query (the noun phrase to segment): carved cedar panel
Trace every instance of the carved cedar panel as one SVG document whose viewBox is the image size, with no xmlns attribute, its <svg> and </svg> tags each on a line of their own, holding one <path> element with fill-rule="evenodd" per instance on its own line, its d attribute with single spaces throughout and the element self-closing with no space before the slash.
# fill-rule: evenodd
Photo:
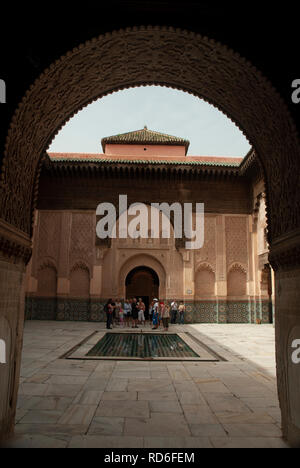
<svg viewBox="0 0 300 468">
<path fill-rule="evenodd" d="M 38 275 L 38 296 L 54 297 L 56 296 L 57 288 L 57 273 L 55 268 L 49 265 L 46 265 L 39 270 Z"/>
<path fill-rule="evenodd" d="M 90 291 L 90 277 L 88 269 L 81 265 L 76 265 L 72 271 L 70 275 L 70 292 L 71 296 L 75 297 L 79 297 L 88 298 Z"/>
<path fill-rule="evenodd" d="M 73 213 L 72 216 L 71 239 L 70 250 L 70 265 L 72 266 L 79 260 L 80 260 L 87 264 L 91 268 L 94 262 L 95 239 L 95 235 L 93 215 L 90 213 Z"/>
<path fill-rule="evenodd" d="M 240 263 L 248 271 L 248 250 L 247 227 L 247 217 L 234 217 L 226 216 L 225 221 L 226 245 L 227 271 L 233 263 Z"/>
<path fill-rule="evenodd" d="M 246 285 L 247 277 L 246 273 L 243 269 L 238 266 L 234 266 L 229 272 L 227 278 L 227 295 L 230 296 L 242 296 L 246 295 L 247 290 L 246 289 Z"/>
<path fill-rule="evenodd" d="M 39 266 L 43 258 L 47 257 L 55 260 L 56 266 L 58 263 L 60 252 L 60 246 L 61 224 L 61 214 L 54 212 L 44 212 L 40 211 L 39 214 L 39 227 L 38 250 L 38 264 Z"/>
<path fill-rule="evenodd" d="M 216 218 L 209 216 L 205 217 L 204 232 L 204 244 L 202 248 L 196 254 L 196 271 L 200 263 L 204 262 L 209 263 L 212 267 L 215 272 L 216 270 Z"/>
<path fill-rule="evenodd" d="M 215 293 L 215 275 L 213 271 L 209 268 L 207 267 L 200 267 L 200 268 L 197 272 L 195 278 L 195 294 L 196 298 L 200 298 L 204 296 L 211 295 L 213 296 Z"/>
<path fill-rule="evenodd" d="M 267 236 L 267 227 L 266 206 L 265 200 L 263 197 L 260 202 L 260 203 L 257 222 L 257 234 L 258 250 L 258 254 L 260 255 L 268 251 Z"/>
</svg>

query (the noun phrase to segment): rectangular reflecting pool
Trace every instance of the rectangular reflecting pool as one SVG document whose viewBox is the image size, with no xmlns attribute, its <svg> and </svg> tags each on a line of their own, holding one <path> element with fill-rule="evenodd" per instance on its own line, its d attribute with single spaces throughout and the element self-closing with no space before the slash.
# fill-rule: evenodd
<svg viewBox="0 0 300 468">
<path fill-rule="evenodd" d="M 199 355 L 189 347 L 187 343 L 180 338 L 177 334 L 125 333 L 106 333 L 90 351 L 85 355 L 90 357 L 95 356 L 110 357 L 150 359 L 161 358 L 176 358 L 180 359 L 189 358 L 199 358 Z"/>
</svg>

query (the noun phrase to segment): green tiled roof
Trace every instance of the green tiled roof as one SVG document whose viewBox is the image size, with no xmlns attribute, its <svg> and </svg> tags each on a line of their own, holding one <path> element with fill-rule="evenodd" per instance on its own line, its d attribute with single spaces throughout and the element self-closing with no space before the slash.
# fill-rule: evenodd
<svg viewBox="0 0 300 468">
<path fill-rule="evenodd" d="M 190 143 L 188 140 L 181 138 L 165 134 L 150 130 L 145 126 L 144 129 L 139 130 L 122 134 L 120 134 L 104 138 L 103 138 L 101 142 L 104 153 L 106 144 L 131 144 L 154 145 L 173 145 L 185 146 L 187 154 Z"/>
<path fill-rule="evenodd" d="M 161 164 L 172 165 L 208 166 L 227 167 L 233 167 L 238 168 L 240 165 L 240 163 L 234 162 L 226 162 L 204 161 L 177 161 L 169 159 L 163 160 L 135 160 L 127 159 L 93 158 L 84 159 L 68 158 L 56 158 L 52 156 L 51 159 L 53 162 L 72 163 L 96 163 L 100 164 L 104 163 L 125 164 L 144 164 L 157 165 Z"/>
</svg>

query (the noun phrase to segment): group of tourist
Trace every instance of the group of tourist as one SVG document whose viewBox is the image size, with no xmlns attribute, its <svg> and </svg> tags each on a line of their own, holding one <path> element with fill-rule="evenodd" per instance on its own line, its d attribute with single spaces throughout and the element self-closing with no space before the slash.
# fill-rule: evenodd
<svg viewBox="0 0 300 468">
<path fill-rule="evenodd" d="M 177 303 L 176 301 L 168 302 L 160 301 L 155 298 L 151 303 L 148 310 L 142 298 L 134 298 L 132 299 L 127 299 L 123 302 L 119 299 L 114 300 L 110 299 L 105 305 L 104 309 L 107 316 L 107 323 L 106 328 L 110 329 L 114 326 L 139 328 L 138 324 L 144 326 L 149 323 L 153 330 L 157 329 L 163 325 L 164 331 L 168 331 L 169 327 L 169 321 L 172 324 L 176 324 L 178 316 L 179 324 L 184 324 L 184 320 L 185 306 L 183 302 Z"/>
</svg>

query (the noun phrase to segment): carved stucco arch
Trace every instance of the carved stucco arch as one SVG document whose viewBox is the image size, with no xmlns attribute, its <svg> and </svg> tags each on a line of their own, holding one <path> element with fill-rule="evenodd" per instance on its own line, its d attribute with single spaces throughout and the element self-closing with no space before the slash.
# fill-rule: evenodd
<svg viewBox="0 0 300 468">
<path fill-rule="evenodd" d="M 169 241 L 170 241 L 169 247 L 171 247 L 171 243 L 175 242 L 174 227 L 174 220 L 171 215 L 169 219 L 166 215 L 155 208 L 155 209 L 160 215 L 160 222 L 162 225 L 162 220 L 165 220 L 170 227 L 170 237 Z M 120 217 L 126 213 L 128 214 L 129 208 L 131 204 L 128 202 L 128 209 L 121 213 L 117 213 L 117 217 L 112 230 L 116 229 L 116 238 L 110 240 L 112 246 L 116 245 L 120 242 L 119 233 L 119 229 Z M 148 210 L 148 221 L 150 225 L 151 211 L 152 207 L 150 202 L 147 202 L 135 202 L 139 205 L 145 205 Z M 152 234 L 152 229 L 148 229 L 148 238 L 151 238 Z M 163 230 L 159 229 L 160 233 L 160 239 L 162 239 Z M 129 221 L 127 227 L 127 229 L 129 225 Z M 142 240 L 139 237 L 138 240 Z M 162 226 L 159 227 L 162 228 Z"/>
<path fill-rule="evenodd" d="M 125 260 L 120 267 L 119 274 L 119 293 L 120 297 L 124 297 L 125 291 L 125 282 L 128 275 L 134 268 L 142 266 L 150 268 L 155 271 L 159 279 L 159 293 L 162 299 L 166 297 L 166 272 L 164 267 L 160 261 L 155 257 L 149 254 L 137 254 Z"/>
<path fill-rule="evenodd" d="M 216 292 L 216 274 L 215 270 L 212 265 L 208 262 L 201 261 L 196 267 L 195 274 L 195 299 L 199 299 L 203 297 L 204 295 L 207 296 L 215 296 Z M 207 292 L 205 292 L 205 294 L 199 292 L 197 285 L 198 274 L 202 272 L 208 272 L 213 275 L 214 287 L 213 293 L 212 294 Z"/>
<path fill-rule="evenodd" d="M 282 235 L 299 227 L 300 223 L 300 194 L 298 190 L 298 176 L 295 170 L 299 156 L 299 141 L 295 126 L 285 103 L 271 84 L 259 71 L 243 58 L 222 44 L 192 32 L 166 27 L 148 26 L 117 31 L 103 35 L 77 47 L 53 63 L 32 85 L 19 105 L 12 120 L 6 141 L 3 168 L 1 176 L 1 197 L 0 214 L 4 220 L 30 235 L 32 224 L 32 214 L 37 193 L 35 181 L 38 176 L 38 167 L 40 158 L 63 125 L 80 110 L 91 102 L 112 92 L 131 87 L 154 84 L 180 89 L 204 99 L 226 114 L 248 138 L 261 160 L 266 177 L 267 208 L 269 217 L 269 242 Z"/>
<path fill-rule="evenodd" d="M 43 257 L 39 263 L 38 268 L 38 272 L 46 268 L 51 268 L 55 270 L 57 275 L 57 266 L 55 260 L 51 257 Z"/>
<path fill-rule="evenodd" d="M 246 266 L 239 262 L 234 262 L 230 265 L 229 266 L 227 272 L 227 276 L 233 271 L 242 271 L 246 276 L 247 278 L 248 274 L 248 270 Z"/>
<path fill-rule="evenodd" d="M 82 269 L 88 272 L 89 276 L 90 279 L 91 277 L 91 269 L 89 265 L 83 260 L 81 259 L 79 259 L 75 261 L 72 267 L 71 269 L 70 267 L 70 276 L 75 270 Z"/>
<path fill-rule="evenodd" d="M 227 273 L 227 295 L 228 297 L 237 296 L 246 296 L 247 294 L 247 286 L 248 276 L 247 269 L 242 263 L 238 262 L 233 262 L 229 267 Z M 237 278 L 235 277 L 233 283 L 232 281 L 231 274 L 233 273 L 239 273 L 239 280 L 241 278 L 242 278 L 242 287 L 240 283 L 239 284 L 243 289 L 244 293 L 242 293 L 239 288 L 238 293 L 236 292 L 232 293 L 232 285 L 233 285 L 235 292 L 236 290 Z M 241 273 L 242 277 L 240 277 Z"/>
<path fill-rule="evenodd" d="M 208 262 L 200 262 L 196 267 L 195 274 L 202 270 L 208 270 L 215 275 L 215 270 L 212 265 Z"/>
</svg>

